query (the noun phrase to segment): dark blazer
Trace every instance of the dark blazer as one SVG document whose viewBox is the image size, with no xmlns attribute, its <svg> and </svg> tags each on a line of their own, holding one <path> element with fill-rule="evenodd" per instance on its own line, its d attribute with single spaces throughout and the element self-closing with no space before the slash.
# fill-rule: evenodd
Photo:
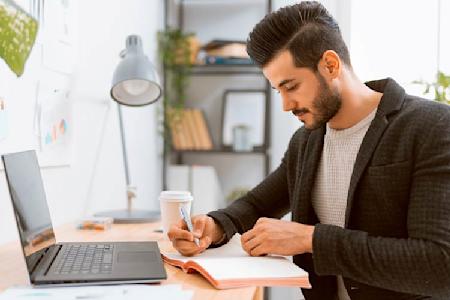
<svg viewBox="0 0 450 300">
<path fill-rule="evenodd" d="M 302 291 L 307 299 L 334 299 L 336 292 L 336 275 L 342 275 L 351 299 L 450 299 L 450 106 L 408 95 L 393 79 L 367 82 L 369 88 L 383 93 L 377 112 L 362 143 L 356 159 L 349 189 L 344 228 L 319 223 L 311 203 L 311 194 L 317 168 L 322 151 L 325 127 L 310 131 L 301 127 L 293 136 L 280 166 L 255 188 L 226 208 L 209 213 L 224 229 L 228 240 L 237 232 L 242 233 L 252 228 L 259 217 L 279 218 L 291 210 L 293 222 L 315 225 L 313 240 L 313 254 L 294 255 L 294 262 L 309 272 L 312 289 Z"/>
</svg>

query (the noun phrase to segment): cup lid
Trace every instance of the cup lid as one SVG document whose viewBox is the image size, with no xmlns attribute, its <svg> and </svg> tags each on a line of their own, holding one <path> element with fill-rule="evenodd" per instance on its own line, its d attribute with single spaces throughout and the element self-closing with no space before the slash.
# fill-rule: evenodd
<svg viewBox="0 0 450 300">
<path fill-rule="evenodd" d="M 194 199 L 189 191 L 162 191 L 159 198 L 168 201 L 191 201 Z"/>
</svg>

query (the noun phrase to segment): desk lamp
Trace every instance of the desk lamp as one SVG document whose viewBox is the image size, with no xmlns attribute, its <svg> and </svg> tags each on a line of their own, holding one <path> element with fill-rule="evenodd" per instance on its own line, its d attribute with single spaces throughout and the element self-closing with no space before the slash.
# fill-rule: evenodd
<svg viewBox="0 0 450 300">
<path fill-rule="evenodd" d="M 122 113 L 122 105 L 134 107 L 143 106 L 156 102 L 161 95 L 161 90 L 155 70 L 148 58 L 144 55 L 140 36 L 134 35 L 129 35 L 126 40 L 126 48 L 119 54 L 122 59 L 116 68 L 113 76 L 112 85 L 110 92 L 112 99 L 118 103 L 118 111 L 124 168 L 125 172 L 127 188 L 127 209 L 102 212 L 96 214 L 96 216 L 108 217 L 112 217 L 115 223 L 143 223 L 155 221 L 160 219 L 160 213 L 156 211 L 152 211 L 136 210 L 132 209 L 132 200 L 137 196 L 130 185 L 130 179 L 128 161 L 126 147 Z"/>
</svg>

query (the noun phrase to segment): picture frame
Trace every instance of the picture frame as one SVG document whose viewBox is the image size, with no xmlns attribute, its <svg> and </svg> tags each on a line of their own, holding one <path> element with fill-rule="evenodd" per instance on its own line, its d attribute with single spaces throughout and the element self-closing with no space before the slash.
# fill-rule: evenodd
<svg viewBox="0 0 450 300">
<path fill-rule="evenodd" d="M 266 91 L 262 89 L 249 89 L 241 90 L 233 89 L 231 90 L 225 90 L 223 95 L 222 112 L 222 120 L 221 141 L 223 149 L 228 149 L 233 148 L 233 131 L 235 127 L 245 127 L 249 130 L 248 135 L 251 146 L 247 151 L 251 151 L 255 149 L 263 147 L 265 144 L 266 119 L 265 121 L 266 111 Z"/>
</svg>

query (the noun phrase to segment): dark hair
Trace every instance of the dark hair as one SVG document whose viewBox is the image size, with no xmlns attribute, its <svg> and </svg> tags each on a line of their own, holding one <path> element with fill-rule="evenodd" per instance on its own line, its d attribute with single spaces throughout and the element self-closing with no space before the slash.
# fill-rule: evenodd
<svg viewBox="0 0 450 300">
<path fill-rule="evenodd" d="M 316 72 L 318 63 L 325 51 L 330 50 L 334 50 L 347 66 L 351 67 L 349 52 L 342 37 L 338 24 L 327 10 L 319 3 L 315 1 L 305 1 L 298 4 L 284 7 L 267 15 L 254 27 L 247 40 L 247 52 L 255 63 L 263 67 L 268 63 L 280 52 L 284 50 L 289 50 L 294 59 L 296 67 L 308 67 Z"/>
</svg>

